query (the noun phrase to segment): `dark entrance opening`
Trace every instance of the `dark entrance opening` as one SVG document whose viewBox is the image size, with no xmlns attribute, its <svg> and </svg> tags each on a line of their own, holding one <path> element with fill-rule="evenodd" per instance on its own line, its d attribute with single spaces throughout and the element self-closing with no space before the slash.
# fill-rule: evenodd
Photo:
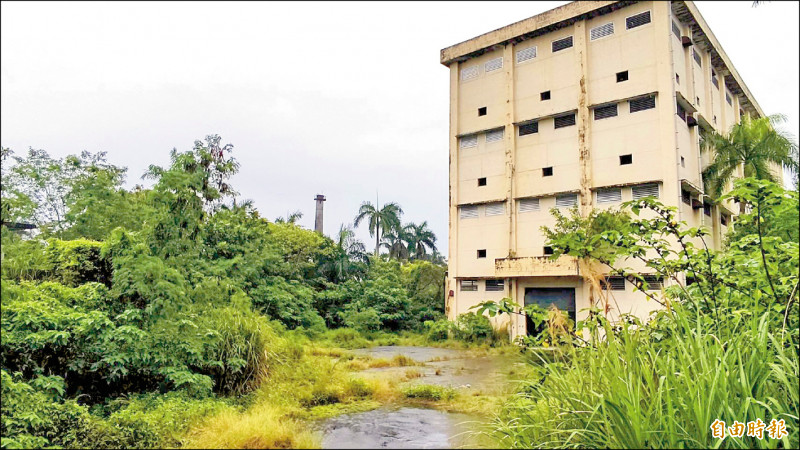
<svg viewBox="0 0 800 450">
<path fill-rule="evenodd" d="M 532 304 L 536 304 L 545 310 L 549 309 L 551 305 L 555 305 L 558 309 L 567 313 L 574 324 L 576 319 L 575 296 L 575 288 L 525 288 L 525 293 L 524 302 L 525 306 Z M 538 328 L 534 326 L 530 318 L 526 318 L 526 330 L 528 335 L 534 335 L 539 333 L 543 330 L 545 325 L 541 324 Z"/>
</svg>

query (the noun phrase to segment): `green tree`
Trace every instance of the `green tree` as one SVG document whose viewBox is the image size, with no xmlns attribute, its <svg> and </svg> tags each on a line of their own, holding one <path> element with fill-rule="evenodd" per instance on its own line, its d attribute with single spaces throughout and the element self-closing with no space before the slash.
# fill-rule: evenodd
<svg viewBox="0 0 800 450">
<path fill-rule="evenodd" d="M 287 214 L 286 218 L 282 217 L 276 218 L 275 223 L 283 223 L 296 224 L 298 220 L 299 220 L 303 217 L 303 213 L 298 210 L 290 214 Z"/>
<path fill-rule="evenodd" d="M 387 249 L 388 253 L 388 258 L 391 259 L 406 260 L 409 256 L 409 248 L 405 245 L 409 238 L 403 228 L 398 228 L 396 229 L 389 229 L 384 232 L 380 246 Z"/>
<path fill-rule="evenodd" d="M 427 221 L 424 221 L 420 224 L 410 223 L 403 227 L 405 234 L 406 241 L 408 244 L 408 253 L 416 259 L 424 259 L 426 255 L 426 248 L 432 252 L 436 252 L 436 237 L 432 230 L 428 227 Z"/>
<path fill-rule="evenodd" d="M 393 202 L 385 204 L 379 209 L 369 201 L 364 201 L 360 207 L 357 215 L 354 221 L 354 226 L 358 227 L 361 222 L 365 220 L 368 222 L 368 228 L 371 236 L 374 236 L 376 240 L 375 251 L 375 256 L 379 255 L 380 245 L 380 240 L 388 230 L 395 230 L 400 227 L 400 217 L 403 212 L 401 208 L 397 203 Z"/>
<path fill-rule="evenodd" d="M 703 135 L 704 150 L 713 152 L 714 156 L 713 162 L 704 170 L 703 175 L 706 190 L 717 198 L 722 195 L 725 185 L 734 177 L 739 167 L 743 167 L 745 177 L 751 177 L 775 182 L 778 178 L 769 165 L 786 166 L 795 177 L 798 173 L 798 147 L 792 136 L 776 128 L 776 126 L 786 120 L 783 115 L 776 115 L 754 119 L 747 115 L 742 118 L 740 123 L 734 125 L 728 133 L 710 132 Z M 740 207 L 743 215 L 745 205 L 741 202 Z"/>
</svg>

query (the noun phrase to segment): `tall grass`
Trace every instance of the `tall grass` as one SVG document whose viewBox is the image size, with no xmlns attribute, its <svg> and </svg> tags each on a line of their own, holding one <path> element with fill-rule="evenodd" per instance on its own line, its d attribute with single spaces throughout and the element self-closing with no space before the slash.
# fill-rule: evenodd
<svg viewBox="0 0 800 450">
<path fill-rule="evenodd" d="M 768 314 L 733 324 L 725 337 L 709 333 L 692 314 L 678 308 L 657 335 L 646 326 L 624 324 L 616 331 L 606 322 L 603 327 L 607 338 L 594 348 L 573 348 L 566 350 L 561 362 L 543 362 L 539 376 L 525 382 L 516 397 L 506 408 L 491 432 L 504 447 L 615 448 L 798 448 L 798 350 L 770 332 Z M 745 424 L 758 418 L 769 424 L 771 419 L 784 419 L 790 434 L 782 440 L 726 437 L 723 441 L 712 437 L 710 426 L 715 419 L 724 420 L 729 427 L 735 419 Z"/>
</svg>

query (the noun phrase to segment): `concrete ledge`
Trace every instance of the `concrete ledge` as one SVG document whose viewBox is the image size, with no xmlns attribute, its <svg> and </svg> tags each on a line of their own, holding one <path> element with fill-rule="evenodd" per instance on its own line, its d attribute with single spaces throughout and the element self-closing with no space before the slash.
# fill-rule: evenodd
<svg viewBox="0 0 800 450">
<path fill-rule="evenodd" d="M 503 258 L 495 259 L 495 277 L 499 278 L 520 277 L 553 276 L 579 276 L 579 270 L 576 258 L 569 256 L 563 255 L 552 261 L 549 257 L 545 256 L 539 257 L 525 257 Z"/>
</svg>

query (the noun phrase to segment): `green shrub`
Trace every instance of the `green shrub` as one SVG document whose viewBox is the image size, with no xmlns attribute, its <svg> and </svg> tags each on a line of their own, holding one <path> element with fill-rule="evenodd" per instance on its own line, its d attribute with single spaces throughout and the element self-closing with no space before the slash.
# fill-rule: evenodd
<svg viewBox="0 0 800 450">
<path fill-rule="evenodd" d="M 494 337 L 494 333 L 493 328 L 489 320 L 486 316 L 473 313 L 467 313 L 458 316 L 453 327 L 453 333 L 455 338 L 468 342 L 491 341 Z"/>
<path fill-rule="evenodd" d="M 111 265 L 109 260 L 101 255 L 102 242 L 80 239 L 67 241 L 55 239 L 49 239 L 45 253 L 50 279 L 74 287 L 87 282 L 97 282 L 109 285 L 111 278 Z"/>
<path fill-rule="evenodd" d="M 427 328 L 426 339 L 433 341 L 444 341 L 448 339 L 452 328 L 452 322 L 446 319 L 424 322 L 425 326 Z"/>
<path fill-rule="evenodd" d="M 372 308 L 367 308 L 359 311 L 353 311 L 348 313 L 345 319 L 345 324 L 349 327 L 354 329 L 362 333 L 379 330 L 381 326 L 381 320 L 377 311 Z"/>
<path fill-rule="evenodd" d="M 406 398 L 437 401 L 444 400 L 450 400 L 454 398 L 457 392 L 452 388 L 434 385 L 422 384 L 418 384 L 406 388 L 401 391 Z"/>
</svg>

